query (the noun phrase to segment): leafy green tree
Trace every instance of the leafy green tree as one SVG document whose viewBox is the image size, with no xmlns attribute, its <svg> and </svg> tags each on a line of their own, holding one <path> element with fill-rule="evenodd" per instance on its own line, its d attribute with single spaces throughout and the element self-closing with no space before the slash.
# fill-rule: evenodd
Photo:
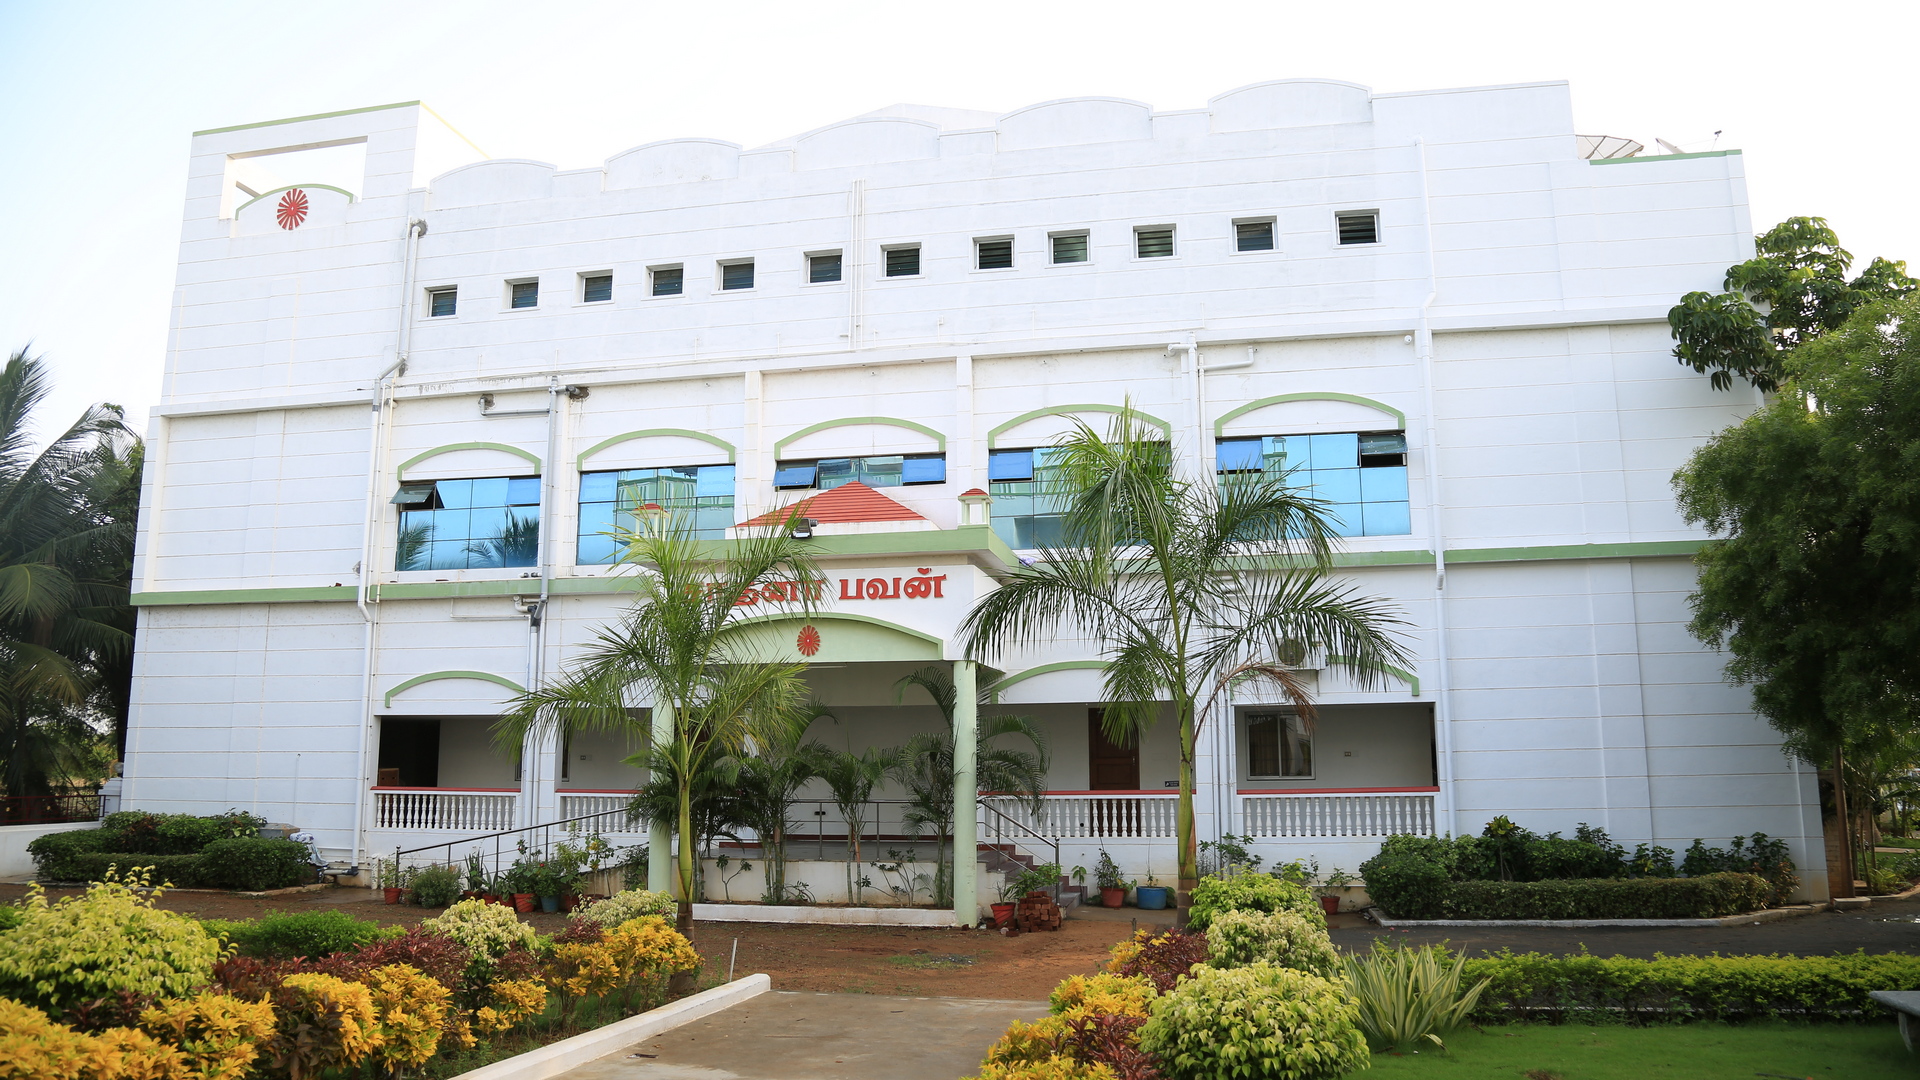
<svg viewBox="0 0 1920 1080">
<path fill-rule="evenodd" d="M 937 847 L 934 899 L 936 906 L 952 905 L 954 853 L 948 853 L 954 824 L 956 778 L 953 730 L 957 691 L 948 665 L 927 665 L 896 682 L 896 699 L 904 702 L 907 689 L 918 687 L 930 696 L 944 717 L 940 732 L 915 734 L 896 754 L 891 774 L 904 786 L 908 803 L 903 819 L 911 831 L 933 830 Z M 991 716 L 976 714 L 975 773 L 977 791 L 1023 796 L 1036 805 L 1045 791 L 1049 760 L 1046 738 L 1032 717 L 1004 714 Z M 1034 750 L 1028 751 L 997 741 L 1013 735 L 1024 737 Z M 990 689 L 981 694 L 981 705 L 995 705 Z"/>
<path fill-rule="evenodd" d="M 806 736 L 813 723 L 827 712 L 817 704 L 807 703 L 787 711 L 766 711 L 754 717 L 745 739 L 745 754 L 730 771 L 743 808 L 743 823 L 754 830 L 761 843 L 768 902 L 778 903 L 786 901 L 786 840 L 791 827 L 791 809 L 801 789 L 825 770 L 833 752 L 823 744 Z"/>
<path fill-rule="evenodd" d="M 8 795 L 46 795 L 72 780 L 94 756 L 98 725 L 124 729 L 133 639 L 133 618 L 128 599 L 140 452 L 114 405 L 96 405 L 36 451 L 31 415 L 51 389 L 45 364 L 21 351 L 14 353 L 0 370 L 0 782 Z"/>
<path fill-rule="evenodd" d="M 848 897 L 856 904 L 860 902 L 862 889 L 859 867 L 862 861 L 862 840 L 867 822 L 867 812 L 874 788 L 899 766 L 899 748 L 867 747 L 857 754 L 850 750 L 831 752 L 822 763 L 819 775 L 826 785 L 848 829 Z"/>
<path fill-rule="evenodd" d="M 622 564 L 635 568 L 636 601 L 617 622 L 599 629 L 577 657 L 549 684 L 528 689 L 495 725 L 496 744 L 516 752 L 529 731 L 651 732 L 637 705 L 644 702 L 669 715 L 671 738 L 653 741 L 629 762 L 666 775 L 674 785 L 674 824 L 678 835 L 679 925 L 690 931 L 698 870 L 698 834 L 694 827 L 694 791 L 725 759 L 742 754 L 749 732 L 768 717 L 792 714 L 806 702 L 805 664 L 765 660 L 760 640 L 746 630 L 750 614 L 770 609 L 805 612 L 820 578 L 804 542 L 791 539 L 785 524 L 720 546 L 696 541 L 683 523 L 664 522 L 641 532 L 621 532 Z M 761 600 L 750 607 L 737 602 L 751 591 Z M 762 586 L 773 581 L 789 583 L 783 590 Z"/>
<path fill-rule="evenodd" d="M 1351 670 L 1363 684 L 1378 684 L 1389 668 L 1409 662 L 1391 632 L 1401 624 L 1387 603 L 1330 580 L 1337 541 L 1322 503 L 1264 473 L 1235 474 L 1218 483 L 1177 476 L 1167 447 L 1128 410 L 1116 417 L 1106 439 L 1082 422 L 1063 439 L 1055 456 L 1067 502 L 1061 546 L 1042 548 L 1040 560 L 1011 572 L 974 606 L 964 627 L 972 652 L 989 655 L 1052 643 L 1063 626 L 1090 639 L 1106 658 L 1104 728 L 1120 744 L 1135 742 L 1169 704 L 1179 731 L 1179 789 L 1176 817 L 1182 923 L 1198 878 L 1193 795 L 1197 737 L 1205 712 L 1231 682 L 1246 679 L 1270 684 L 1309 716 L 1312 698 L 1293 665 L 1318 652 L 1326 665 Z"/>
<path fill-rule="evenodd" d="M 1850 280 L 1846 277 L 1853 261 L 1823 217 L 1794 217 L 1756 238 L 1756 257 L 1728 269 L 1721 293 L 1691 292 L 1668 313 L 1677 359 L 1700 373 L 1709 373 L 1714 389 L 1730 390 L 1737 375 L 1764 391 L 1776 390 L 1782 378 L 1782 359 L 1788 351 L 1844 324 L 1854 313 L 1871 304 L 1912 293 L 1920 284 L 1906 274 L 1906 264 L 1876 257 L 1862 273 Z"/>
<path fill-rule="evenodd" d="M 1783 734 L 1786 748 L 1813 762 L 1833 761 L 1852 748 L 1867 754 L 1920 728 L 1920 300 L 1910 297 L 1866 308 L 1845 324 L 1785 354 L 1779 396 L 1747 419 L 1709 439 L 1673 478 L 1684 517 L 1720 538 L 1695 556 L 1699 575 L 1690 630 L 1701 640 L 1728 653 L 1727 678 L 1752 687 L 1753 707 Z"/>
</svg>

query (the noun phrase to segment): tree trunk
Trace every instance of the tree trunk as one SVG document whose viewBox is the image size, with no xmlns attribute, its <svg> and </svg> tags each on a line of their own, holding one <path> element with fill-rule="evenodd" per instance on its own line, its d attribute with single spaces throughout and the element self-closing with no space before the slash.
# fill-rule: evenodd
<svg viewBox="0 0 1920 1080">
<path fill-rule="evenodd" d="M 1180 746 L 1179 791 L 1176 816 L 1176 834 L 1179 847 L 1176 891 L 1175 895 L 1176 913 L 1175 925 L 1182 929 L 1188 928 L 1193 893 L 1198 884 L 1196 823 L 1194 807 L 1194 771 L 1195 735 L 1193 710 L 1190 704 L 1183 704 L 1180 719 Z"/>
<path fill-rule="evenodd" d="M 1857 895 L 1854 885 L 1855 875 L 1857 871 L 1853 840 L 1853 828 L 1846 795 L 1846 776 L 1843 749 L 1837 744 L 1833 754 L 1834 772 L 1834 801 L 1835 817 L 1838 824 L 1843 872 L 1837 876 L 1830 874 L 1830 886 L 1838 885 L 1844 890 L 1834 895 L 1848 897 Z"/>
</svg>

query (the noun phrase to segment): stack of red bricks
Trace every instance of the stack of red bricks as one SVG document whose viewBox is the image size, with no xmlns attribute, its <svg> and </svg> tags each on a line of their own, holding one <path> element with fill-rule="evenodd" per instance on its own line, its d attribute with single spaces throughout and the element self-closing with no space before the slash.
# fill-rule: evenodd
<svg viewBox="0 0 1920 1080">
<path fill-rule="evenodd" d="M 1061 927 L 1062 912 L 1053 898 L 1046 892 L 1036 891 L 1019 901 L 1015 921 L 1021 932 L 1032 932 L 1041 930 L 1056 931 Z"/>
</svg>

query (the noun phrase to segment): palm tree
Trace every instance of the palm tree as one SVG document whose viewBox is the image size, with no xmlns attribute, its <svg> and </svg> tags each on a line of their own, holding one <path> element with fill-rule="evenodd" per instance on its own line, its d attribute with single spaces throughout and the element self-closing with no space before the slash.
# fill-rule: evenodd
<svg viewBox="0 0 1920 1080">
<path fill-rule="evenodd" d="M 36 452 L 30 418 L 51 389 L 44 363 L 20 350 L 0 368 L 0 756 L 0 777 L 9 796 L 47 794 L 73 780 L 87 758 L 85 744 L 99 739 L 97 724 L 123 730 L 134 628 L 128 594 L 138 482 L 138 444 L 124 426 L 117 406 L 97 404 Z"/>
<path fill-rule="evenodd" d="M 665 716 L 670 738 L 652 741 L 628 762 L 671 776 L 675 785 L 674 823 L 678 837 L 679 925 L 690 931 L 698 865 L 693 806 L 696 782 L 717 764 L 742 753 L 750 731 L 775 716 L 794 713 L 808 698 L 802 664 L 766 660 L 755 636 L 745 632 L 750 612 L 806 612 L 820 580 L 806 545 L 789 537 L 789 520 L 780 525 L 722 546 L 695 541 L 685 524 L 659 520 L 640 532 L 620 530 L 621 564 L 635 569 L 636 602 L 617 622 L 602 628 L 553 683 L 528 689 L 495 725 L 495 742 L 504 750 L 517 750 L 530 731 L 628 732 L 645 723 L 631 706 L 645 701 Z M 750 593 L 757 601 L 750 606 L 738 602 Z"/>
<path fill-rule="evenodd" d="M 874 787 L 899 767 L 900 749 L 869 747 L 856 754 L 849 750 L 830 753 L 821 766 L 819 776 L 826 784 L 848 830 L 848 896 L 855 905 L 862 899 L 862 879 L 857 870 L 862 861 L 861 848 L 868 806 Z"/>
<path fill-rule="evenodd" d="M 1407 656 L 1391 634 L 1402 623 L 1385 603 L 1329 581 L 1336 540 L 1321 502 L 1264 473 L 1236 474 L 1221 484 L 1178 477 L 1166 444 L 1149 433 L 1129 407 L 1116 417 L 1105 439 L 1082 422 L 1063 438 L 1054 457 L 1065 503 L 1061 547 L 1044 547 L 1034 565 L 1017 567 L 975 605 L 963 627 L 971 653 L 986 656 L 1053 642 L 1062 626 L 1095 641 L 1106 661 L 1104 729 L 1122 745 L 1136 741 L 1170 703 L 1179 728 L 1179 788 L 1176 823 L 1179 852 L 1178 912 L 1183 925 L 1198 876 L 1193 800 L 1195 747 L 1202 720 L 1219 695 L 1232 683 L 1252 680 L 1272 685 L 1310 721 L 1311 698 L 1294 665 L 1318 651 L 1324 664 L 1349 669 L 1364 684 L 1377 684 L 1389 666 L 1404 665 Z"/>
<path fill-rule="evenodd" d="M 789 812 L 801 788 L 821 774 L 832 752 L 818 741 L 805 738 L 811 725 L 828 712 L 815 702 L 784 712 L 767 711 L 755 718 L 746 737 L 746 753 L 734 773 L 744 810 L 745 824 L 756 832 L 761 843 L 768 902 L 781 903 L 787 898 L 785 842 L 791 825 Z"/>
<path fill-rule="evenodd" d="M 937 843 L 934 901 L 937 906 L 952 904 L 952 865 L 947 854 L 955 807 L 955 772 L 953 726 L 957 694 L 949 667 L 931 664 L 906 675 L 896 683 L 896 701 L 903 701 L 907 690 L 917 686 L 931 697 L 945 720 L 941 732 L 915 734 L 900 751 L 892 773 L 905 787 L 909 805 L 904 816 L 908 828 L 915 832 L 931 827 Z M 1022 795 L 1037 806 L 1046 786 L 1049 759 L 1045 737 L 1031 716 L 996 715 L 977 717 L 975 775 L 978 791 Z M 1035 749 L 1030 752 L 995 743 L 1006 735 L 1023 735 Z M 982 704 L 996 704 L 990 693 L 982 694 Z"/>
</svg>

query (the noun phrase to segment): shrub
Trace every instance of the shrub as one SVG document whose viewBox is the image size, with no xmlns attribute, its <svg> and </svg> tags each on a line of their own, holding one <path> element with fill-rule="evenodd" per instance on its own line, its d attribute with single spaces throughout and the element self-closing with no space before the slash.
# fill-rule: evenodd
<svg viewBox="0 0 1920 1080">
<path fill-rule="evenodd" d="M 1231 877 L 1202 879 L 1194 890 L 1192 905 L 1188 918 L 1188 929 L 1204 931 L 1217 913 L 1230 910 L 1265 912 L 1292 910 L 1325 929 L 1324 912 L 1310 891 L 1301 885 L 1266 875 L 1238 874 Z"/>
<path fill-rule="evenodd" d="M 1153 1003 L 1150 1018 L 1139 1031 L 1140 1049 L 1157 1057 L 1162 1071 L 1173 1080 L 1212 1080 L 1219 1077 L 1267 1078 L 1297 1080 L 1340 1077 L 1370 1064 L 1365 1041 L 1357 1025 L 1356 1010 L 1341 983 L 1263 963 L 1232 969 L 1201 968 Z"/>
<path fill-rule="evenodd" d="M 270 914 L 251 922 L 217 922 L 209 919 L 203 925 L 237 947 L 239 955 L 267 959 L 305 958 L 314 959 L 355 949 L 374 941 L 383 934 L 380 924 L 356 919 L 337 909 L 312 912 Z"/>
<path fill-rule="evenodd" d="M 454 904 L 440 915 L 422 922 L 420 927 L 429 932 L 444 935 L 468 949 L 476 961 L 498 958 L 515 946 L 532 950 L 538 937 L 531 926 L 521 922 L 513 910 L 477 899 L 469 899 Z"/>
<path fill-rule="evenodd" d="M 669 893 L 648 891 L 643 889 L 630 889 L 616 894 L 606 899 L 587 904 L 576 910 L 571 921 L 591 922 L 607 930 L 639 917 L 649 915 L 658 916 L 671 920 L 677 916 L 677 903 Z"/>
<path fill-rule="evenodd" d="M 1769 883 L 1770 889 L 1767 906 L 1784 903 L 1800 883 L 1786 843 L 1756 831 L 1749 837 L 1733 837 L 1727 849 L 1710 848 L 1697 838 L 1686 853 L 1681 869 L 1690 877 L 1723 872 L 1738 872 L 1758 875 Z"/>
<path fill-rule="evenodd" d="M 1346 957 L 1344 964 L 1346 980 L 1355 1001 L 1359 1026 L 1376 1046 L 1386 1050 L 1426 1038 L 1440 1044 L 1439 1034 L 1464 1024 L 1489 984 L 1485 977 L 1462 989 L 1463 965 L 1452 960 L 1444 946 L 1413 948 L 1389 947 L 1377 940 L 1371 955 Z"/>
<path fill-rule="evenodd" d="M 1157 993 L 1146 978 L 1122 976 L 1111 973 L 1100 973 L 1093 975 L 1075 975 L 1058 984 L 1049 997 L 1049 1011 L 1055 1015 L 1071 1014 L 1076 1011 L 1083 1013 L 1125 1015 L 1145 1018 L 1148 1014 L 1148 1007 Z"/>
<path fill-rule="evenodd" d="M 117 1073 L 121 1054 L 109 1043 L 75 1031 L 53 1021 L 43 1011 L 18 1002 L 0 998 L 0 1080 L 99 1080 Z"/>
<path fill-rule="evenodd" d="M 451 994 L 447 986 L 407 964 L 382 966 L 367 973 L 362 981 L 369 991 L 375 1016 L 372 1034 L 376 1056 L 386 1064 L 388 1073 L 396 1076 L 425 1064 L 437 1052 L 451 1006 Z"/>
<path fill-rule="evenodd" d="M 323 974 L 303 973 L 288 976 L 272 997 L 278 1025 L 269 1045 L 274 1068 L 290 1073 L 292 1080 L 304 1080 L 329 1068 L 356 1066 L 374 1047 L 373 1036 L 376 1016 L 368 987 Z"/>
<path fill-rule="evenodd" d="M 133 890 L 146 884 L 144 877 L 130 874 L 126 879 L 95 883 L 81 896 L 64 898 L 50 905 L 39 885 L 33 885 L 24 903 L 22 925 L 0 937 L 0 994 L 60 1013 L 78 1004 L 126 992 L 184 998 L 209 980 L 221 946 L 192 918 L 155 908 L 161 889 L 144 897 Z"/>
<path fill-rule="evenodd" d="M 451 867 L 435 866 L 421 869 L 413 878 L 414 901 L 422 907 L 444 908 L 456 902 L 461 891 L 462 879 L 459 871 Z"/>
<path fill-rule="evenodd" d="M 1441 863 L 1410 851 L 1388 851 L 1384 850 L 1361 864 L 1360 872 L 1372 901 L 1394 917 L 1412 919 L 1444 918 L 1452 881 Z"/>
<path fill-rule="evenodd" d="M 1039 1062 L 1025 1062 L 1009 1063 L 991 1062 L 983 1065 L 979 1073 L 964 1080 L 1116 1080 L 1116 1074 L 1104 1064 L 1086 1064 L 1069 1057 L 1055 1055 Z"/>
<path fill-rule="evenodd" d="M 224 1080 L 244 1076 L 276 1029 L 272 1006 L 266 1001 L 245 1001 L 224 994 L 204 993 L 190 998 L 170 999 L 146 1010 L 139 1019 L 140 1029 L 181 1055 L 181 1071 L 162 1075 Z"/>
<path fill-rule="evenodd" d="M 256 891 L 312 883 L 316 877 L 306 846 L 292 840 L 252 838 L 220 839 L 208 844 L 201 853 L 200 881 L 210 887 Z"/>
<path fill-rule="evenodd" d="M 120 833 L 103 828 L 47 834 L 28 843 L 28 851 L 35 861 L 37 877 L 51 881 L 75 881 L 86 880 L 87 869 L 74 860 L 76 856 L 124 849 L 125 842 Z"/>
<path fill-rule="evenodd" d="M 19 926 L 24 917 L 23 911 L 17 905 L 0 905 L 0 932 L 7 931 Z"/>
<path fill-rule="evenodd" d="M 1452 883 L 1447 892 L 1445 907 L 1448 917 L 1481 919 L 1710 918 L 1736 914 L 1765 906 L 1771 888 L 1756 875 L 1741 873 L 1715 873 L 1700 877 L 1676 879 L 1611 879 L 1520 882 L 1475 881 Z"/>
<path fill-rule="evenodd" d="M 1710 1020 L 1784 1019 L 1865 1022 L 1883 1018 L 1885 1010 L 1867 996 L 1874 990 L 1905 990 L 1920 986 L 1920 955 L 1856 953 L 1831 956 L 1659 956 L 1652 960 L 1582 954 L 1563 957 L 1503 950 L 1492 956 L 1462 961 L 1466 978 L 1490 980 L 1475 1010 L 1475 1018 L 1506 1023 L 1518 1015 L 1552 1022 L 1604 1020 L 1643 1022 Z"/>
<path fill-rule="evenodd" d="M 384 928 L 376 939 L 347 953 L 337 954 L 315 965 L 320 971 L 358 980 L 364 973 L 379 968 L 398 965 L 408 966 L 451 988 L 459 986 L 472 957 L 471 950 L 452 939 L 417 926 L 401 931 L 397 928 Z"/>
<path fill-rule="evenodd" d="M 1340 957 L 1323 926 L 1314 924 L 1292 910 L 1272 913 L 1227 911 L 1216 915 L 1207 933 L 1209 961 L 1214 967 L 1231 968 L 1263 962 L 1328 978 L 1336 977 L 1341 967 Z"/>
<path fill-rule="evenodd" d="M 1131 938 L 1112 947 L 1108 971 L 1119 975 L 1145 977 L 1161 994 L 1171 990 L 1177 982 L 1188 975 L 1196 964 L 1204 965 L 1208 959 L 1208 942 L 1205 933 L 1190 933 L 1175 929 L 1156 935 L 1141 929 Z"/>
<path fill-rule="evenodd" d="M 480 1006 L 475 1012 L 474 1026 L 483 1032 L 494 1033 L 505 1031 L 531 1017 L 542 1013 L 547 1005 L 548 991 L 544 983 L 530 978 L 497 980 L 488 985 L 488 1003 Z"/>
</svg>

